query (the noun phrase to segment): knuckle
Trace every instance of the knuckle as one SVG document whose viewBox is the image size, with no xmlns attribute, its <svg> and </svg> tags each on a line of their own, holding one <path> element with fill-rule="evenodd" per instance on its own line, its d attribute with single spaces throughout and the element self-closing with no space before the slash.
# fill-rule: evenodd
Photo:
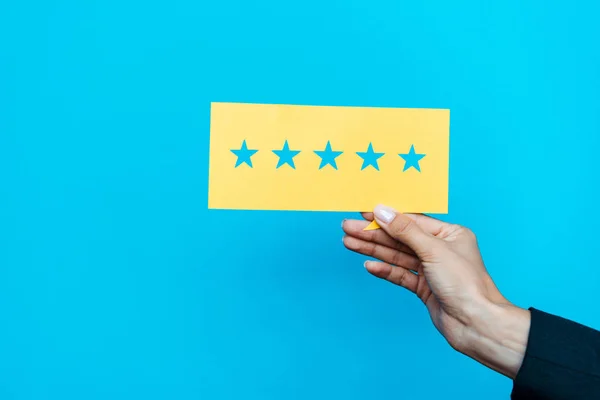
<svg viewBox="0 0 600 400">
<path fill-rule="evenodd" d="M 396 218 L 394 221 L 392 228 L 393 228 L 394 233 L 400 235 L 404 235 L 408 233 L 412 230 L 414 229 L 415 222 L 410 218 Z"/>
<path fill-rule="evenodd" d="M 468 228 L 461 226 L 459 226 L 458 229 L 461 234 L 468 239 L 474 241 L 476 241 L 476 236 L 474 232 Z"/>
<path fill-rule="evenodd" d="M 362 253 L 369 256 L 374 256 L 374 255 L 376 251 L 376 246 L 374 243 L 370 242 L 366 242 L 362 244 L 361 254 Z"/>
<path fill-rule="evenodd" d="M 370 241 L 374 241 L 374 240 L 376 237 L 376 231 L 374 230 L 370 230 L 368 231 L 362 231 L 364 232 L 364 236 L 366 240 Z"/>
<path fill-rule="evenodd" d="M 409 272 L 404 269 L 400 268 L 399 268 L 397 285 L 398 284 L 400 286 L 405 286 L 407 277 L 407 275 Z"/>
<path fill-rule="evenodd" d="M 402 265 L 404 260 L 403 254 L 400 252 L 394 252 L 394 253 L 391 260 L 393 265 Z"/>
</svg>

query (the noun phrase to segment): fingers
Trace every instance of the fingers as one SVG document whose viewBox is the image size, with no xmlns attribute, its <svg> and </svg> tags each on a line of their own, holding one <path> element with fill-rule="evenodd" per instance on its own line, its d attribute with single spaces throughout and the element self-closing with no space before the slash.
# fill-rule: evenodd
<svg viewBox="0 0 600 400">
<path fill-rule="evenodd" d="M 418 276 L 406 269 L 401 267 L 396 267 L 384 262 L 369 261 L 365 262 L 365 267 L 370 274 L 403 287 L 414 293 L 416 293 L 418 285 Z"/>
<path fill-rule="evenodd" d="M 368 221 L 373 221 L 374 217 L 372 212 L 363 212 L 361 214 L 364 219 Z"/>
<path fill-rule="evenodd" d="M 415 253 L 407 246 L 390 237 L 383 229 L 364 231 L 364 228 L 370 223 L 366 221 L 354 220 L 345 220 L 342 224 L 342 228 L 345 233 L 354 237 L 367 241 L 376 243 L 411 254 Z"/>
<path fill-rule="evenodd" d="M 347 236 L 342 239 L 344 244 L 348 249 L 364 255 L 379 259 L 390 264 L 416 271 L 420 265 L 420 260 L 416 257 L 395 249 L 379 244 L 370 241 L 366 241 L 352 236 Z"/>
<path fill-rule="evenodd" d="M 383 205 L 378 205 L 374 211 L 375 218 L 380 227 L 384 230 L 393 238 L 409 246 L 416 254 L 422 260 L 430 256 L 435 247 L 441 245 L 436 238 L 422 229 L 416 220 L 407 215 L 397 212 L 391 208 Z"/>
</svg>

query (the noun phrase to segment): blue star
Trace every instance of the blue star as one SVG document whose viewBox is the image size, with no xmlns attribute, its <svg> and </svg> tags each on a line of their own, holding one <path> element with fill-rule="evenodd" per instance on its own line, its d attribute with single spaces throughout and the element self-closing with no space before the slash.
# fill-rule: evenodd
<svg viewBox="0 0 600 400">
<path fill-rule="evenodd" d="M 251 159 L 251 156 L 255 154 L 259 150 L 249 150 L 247 147 L 246 140 L 244 140 L 240 149 L 238 150 L 231 149 L 230 151 L 238 157 L 235 166 L 236 168 L 243 163 L 245 163 L 252 168 L 253 167 Z"/>
<path fill-rule="evenodd" d="M 295 166 L 293 158 L 301 152 L 299 151 L 289 149 L 288 141 L 286 140 L 282 149 L 280 150 L 272 150 L 279 158 L 278 164 L 277 164 L 276 168 L 279 168 L 285 164 L 290 165 L 295 170 Z"/>
<path fill-rule="evenodd" d="M 379 171 L 378 163 L 377 160 L 382 157 L 386 153 L 378 153 L 374 152 L 373 148 L 372 143 L 369 143 L 368 150 L 365 152 L 357 152 L 356 154 L 362 158 L 363 158 L 363 163 L 361 169 L 362 170 L 369 166 L 373 167 Z"/>
<path fill-rule="evenodd" d="M 405 164 L 403 170 L 403 172 L 407 170 L 412 167 L 414 167 L 417 171 L 421 172 L 420 168 L 419 161 L 427 155 L 425 154 L 419 154 L 415 153 L 414 145 L 411 145 L 411 147 L 408 154 L 399 154 L 399 156 L 403 158 L 405 160 Z"/>
<path fill-rule="evenodd" d="M 314 151 L 314 153 L 321 157 L 321 162 L 319 168 L 320 169 L 328 165 L 330 165 L 337 170 L 337 167 L 335 159 L 344 152 L 340 151 L 333 151 L 331 147 L 330 141 L 328 141 L 325 150 L 321 151 Z"/>
</svg>

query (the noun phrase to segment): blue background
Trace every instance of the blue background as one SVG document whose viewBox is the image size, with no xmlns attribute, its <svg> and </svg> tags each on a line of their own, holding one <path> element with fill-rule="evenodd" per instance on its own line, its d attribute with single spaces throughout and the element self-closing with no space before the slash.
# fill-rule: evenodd
<svg viewBox="0 0 600 400">
<path fill-rule="evenodd" d="M 511 382 L 452 350 L 438 334 L 421 304 L 411 294 L 368 275 L 362 267 L 363 258 L 342 248 L 340 220 L 352 215 L 329 213 L 207 211 L 209 107 L 210 101 L 451 108 L 450 214 L 442 218 L 471 227 L 478 235 L 487 266 L 505 296 L 522 306 L 533 306 L 600 328 L 597 306 L 600 263 L 597 258 L 600 109 L 599 6 L 591 1 L 333 1 L 132 1 L 4 1 L 0 7 L 0 393 L 2 399 L 277 399 L 508 398 Z"/>
</svg>

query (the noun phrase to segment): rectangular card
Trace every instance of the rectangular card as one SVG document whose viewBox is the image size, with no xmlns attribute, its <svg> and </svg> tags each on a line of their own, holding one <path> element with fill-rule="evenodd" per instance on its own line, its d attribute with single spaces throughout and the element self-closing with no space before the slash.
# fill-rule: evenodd
<svg viewBox="0 0 600 400">
<path fill-rule="evenodd" d="M 209 186 L 208 206 L 215 209 L 338 211 L 372 211 L 375 205 L 383 203 L 403 212 L 448 213 L 449 138 L 449 109 L 423 109 L 220 103 L 211 103 Z"/>
</svg>

